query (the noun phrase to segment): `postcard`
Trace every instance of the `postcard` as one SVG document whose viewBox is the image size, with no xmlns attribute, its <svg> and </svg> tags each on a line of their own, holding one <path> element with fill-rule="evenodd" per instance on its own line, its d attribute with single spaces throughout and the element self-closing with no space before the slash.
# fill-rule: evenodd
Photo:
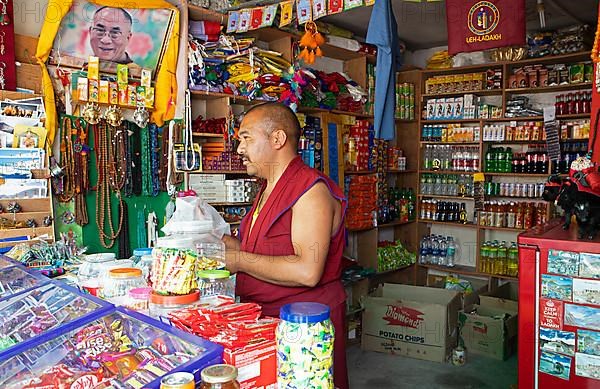
<svg viewBox="0 0 600 389">
<path fill-rule="evenodd" d="M 558 354 L 542 351 L 540 358 L 539 369 L 540 372 L 552 375 L 560 378 L 565 380 L 569 380 L 570 376 L 570 371 L 572 358 Z"/>
<path fill-rule="evenodd" d="M 572 297 L 572 280 L 571 278 L 542 274 L 542 282 L 541 295 L 544 297 L 558 299 L 567 301 L 571 301 Z"/>
<path fill-rule="evenodd" d="M 575 352 L 575 332 L 561 331 L 550 329 L 540 328 L 540 346 L 543 351 L 555 352 L 568 355 L 573 356 Z"/>
<path fill-rule="evenodd" d="M 600 280 L 593 280 L 574 278 L 573 281 L 573 302 L 583 303 L 588 304 L 600 305 Z"/>
<path fill-rule="evenodd" d="M 572 276 L 577 276 L 579 272 L 579 253 L 550 249 L 548 256 L 548 273 L 558 274 Z"/>
<path fill-rule="evenodd" d="M 600 332 L 579 329 L 577 332 L 577 352 L 582 353 L 600 356 Z"/>
<path fill-rule="evenodd" d="M 580 254 L 579 271 L 579 276 L 587 278 L 600 278 L 600 254 L 582 253 Z"/>
<path fill-rule="evenodd" d="M 585 306 L 570 304 L 565 304 L 565 311 L 564 324 L 583 328 L 587 328 L 600 330 L 600 308 L 594 308 Z"/>
<path fill-rule="evenodd" d="M 575 374 L 579 376 L 600 380 L 600 357 L 581 353 L 576 353 L 575 360 Z"/>
</svg>

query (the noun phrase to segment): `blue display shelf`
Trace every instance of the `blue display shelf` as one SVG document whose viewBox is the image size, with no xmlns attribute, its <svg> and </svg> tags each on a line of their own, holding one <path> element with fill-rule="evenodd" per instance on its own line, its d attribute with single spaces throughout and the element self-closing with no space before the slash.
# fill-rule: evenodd
<svg viewBox="0 0 600 389">
<path fill-rule="evenodd" d="M 33 382 L 49 382 L 53 385 L 59 384 L 58 379 L 54 377 L 56 371 L 70 367 L 76 383 L 78 379 L 94 385 L 115 380 L 114 387 L 138 387 L 159 389 L 161 377 L 172 372 L 185 371 L 194 374 L 196 382 L 200 382 L 200 372 L 203 368 L 214 364 L 221 363 L 223 350 L 221 346 L 184 332 L 141 314 L 122 308 L 113 308 L 92 320 L 50 332 L 45 342 L 32 347 L 19 347 L 7 353 L 0 363 L 0 386 L 4 389 L 13 389 L 25 387 Z M 173 365 L 166 371 L 165 364 Z"/>
<path fill-rule="evenodd" d="M 28 270 L 22 265 L 14 263 L 10 267 L 6 267 L 0 270 L 0 301 L 2 301 L 30 290 L 50 282 L 50 280 L 40 274 L 35 273 Z"/>
</svg>

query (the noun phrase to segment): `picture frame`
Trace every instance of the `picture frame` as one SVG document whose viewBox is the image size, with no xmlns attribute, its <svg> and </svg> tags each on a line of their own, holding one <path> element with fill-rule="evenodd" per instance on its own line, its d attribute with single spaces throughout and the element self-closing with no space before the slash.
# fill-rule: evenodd
<svg viewBox="0 0 600 389">
<path fill-rule="evenodd" d="M 156 75 L 161 65 L 166 48 L 173 31 L 174 10 L 167 8 L 131 8 L 97 4 L 87 0 L 75 0 L 61 21 L 48 60 L 48 64 L 80 68 L 86 65 L 91 55 L 100 58 L 100 72 L 116 73 L 117 64 L 128 64 L 130 76 L 140 77 L 142 68 L 151 69 L 152 75 Z"/>
</svg>

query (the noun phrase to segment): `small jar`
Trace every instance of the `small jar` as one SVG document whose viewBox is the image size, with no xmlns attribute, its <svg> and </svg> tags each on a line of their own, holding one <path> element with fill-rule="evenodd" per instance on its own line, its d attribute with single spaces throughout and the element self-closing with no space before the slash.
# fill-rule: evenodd
<svg viewBox="0 0 600 389">
<path fill-rule="evenodd" d="M 143 276 L 149 286 L 152 286 L 151 279 L 151 274 L 153 262 L 153 258 L 151 252 L 148 254 L 144 254 L 136 264 L 135 267 L 140 269 L 142 270 Z"/>
<path fill-rule="evenodd" d="M 199 389 L 239 389 L 241 384 L 237 381 L 238 371 L 235 366 L 224 364 L 217 364 L 204 368 L 201 372 L 201 377 L 202 383 Z"/>
<path fill-rule="evenodd" d="M 148 315 L 149 309 L 149 301 L 152 290 L 150 287 L 142 287 L 140 288 L 134 288 L 129 291 L 127 301 L 125 305 L 128 308 Z"/>
<path fill-rule="evenodd" d="M 131 289 L 143 287 L 147 286 L 140 269 L 134 268 L 116 268 L 109 271 L 101 292 L 101 297 L 111 302 L 116 305 L 125 305 L 128 294 Z"/>
<path fill-rule="evenodd" d="M 198 286 L 200 293 L 200 298 L 205 299 L 214 296 L 227 296 L 235 299 L 235 282 L 230 276 L 230 272 L 226 270 L 206 270 L 198 272 Z"/>
<path fill-rule="evenodd" d="M 176 310 L 192 307 L 198 302 L 200 294 L 198 290 L 185 295 L 176 295 L 170 296 L 157 294 L 155 291 L 150 294 L 149 307 L 149 315 L 165 323 L 170 324 L 169 313 Z"/>
</svg>

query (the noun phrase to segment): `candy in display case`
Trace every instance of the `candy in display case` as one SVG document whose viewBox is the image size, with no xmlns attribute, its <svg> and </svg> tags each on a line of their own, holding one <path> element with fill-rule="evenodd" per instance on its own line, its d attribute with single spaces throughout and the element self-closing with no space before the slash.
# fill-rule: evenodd
<svg viewBox="0 0 600 389">
<path fill-rule="evenodd" d="M 92 296 L 80 294 L 76 289 L 58 283 L 50 282 L 0 301 L 0 360 L 4 360 L 10 351 L 20 346 L 29 348 L 53 337 L 53 333 L 66 326 L 75 326 L 88 322 L 113 309 L 112 305 Z M 10 270 L 19 268 L 7 268 Z"/>
<path fill-rule="evenodd" d="M 1 255 L 0 256 L 0 269 L 3 269 L 8 267 L 15 266 L 16 262 L 12 262 L 8 257 Z"/>
<path fill-rule="evenodd" d="M 160 388 L 160 378 L 170 372 L 185 371 L 195 374 L 196 382 L 200 382 L 200 372 L 204 367 L 222 362 L 223 347 L 166 325 L 148 317 L 123 308 L 116 308 L 111 312 L 86 324 L 82 324 L 75 328 L 71 327 L 54 338 L 32 348 L 15 350 L 0 362 L 0 387 L 5 389 L 62 388 L 93 388 L 98 389 L 117 388 L 121 389 Z"/>
<path fill-rule="evenodd" d="M 43 276 L 34 274 L 27 271 L 20 265 L 12 265 L 12 267 L 7 267 L 0 270 L 0 300 L 2 300 L 19 293 L 43 284 L 49 282 L 49 280 Z"/>
</svg>

